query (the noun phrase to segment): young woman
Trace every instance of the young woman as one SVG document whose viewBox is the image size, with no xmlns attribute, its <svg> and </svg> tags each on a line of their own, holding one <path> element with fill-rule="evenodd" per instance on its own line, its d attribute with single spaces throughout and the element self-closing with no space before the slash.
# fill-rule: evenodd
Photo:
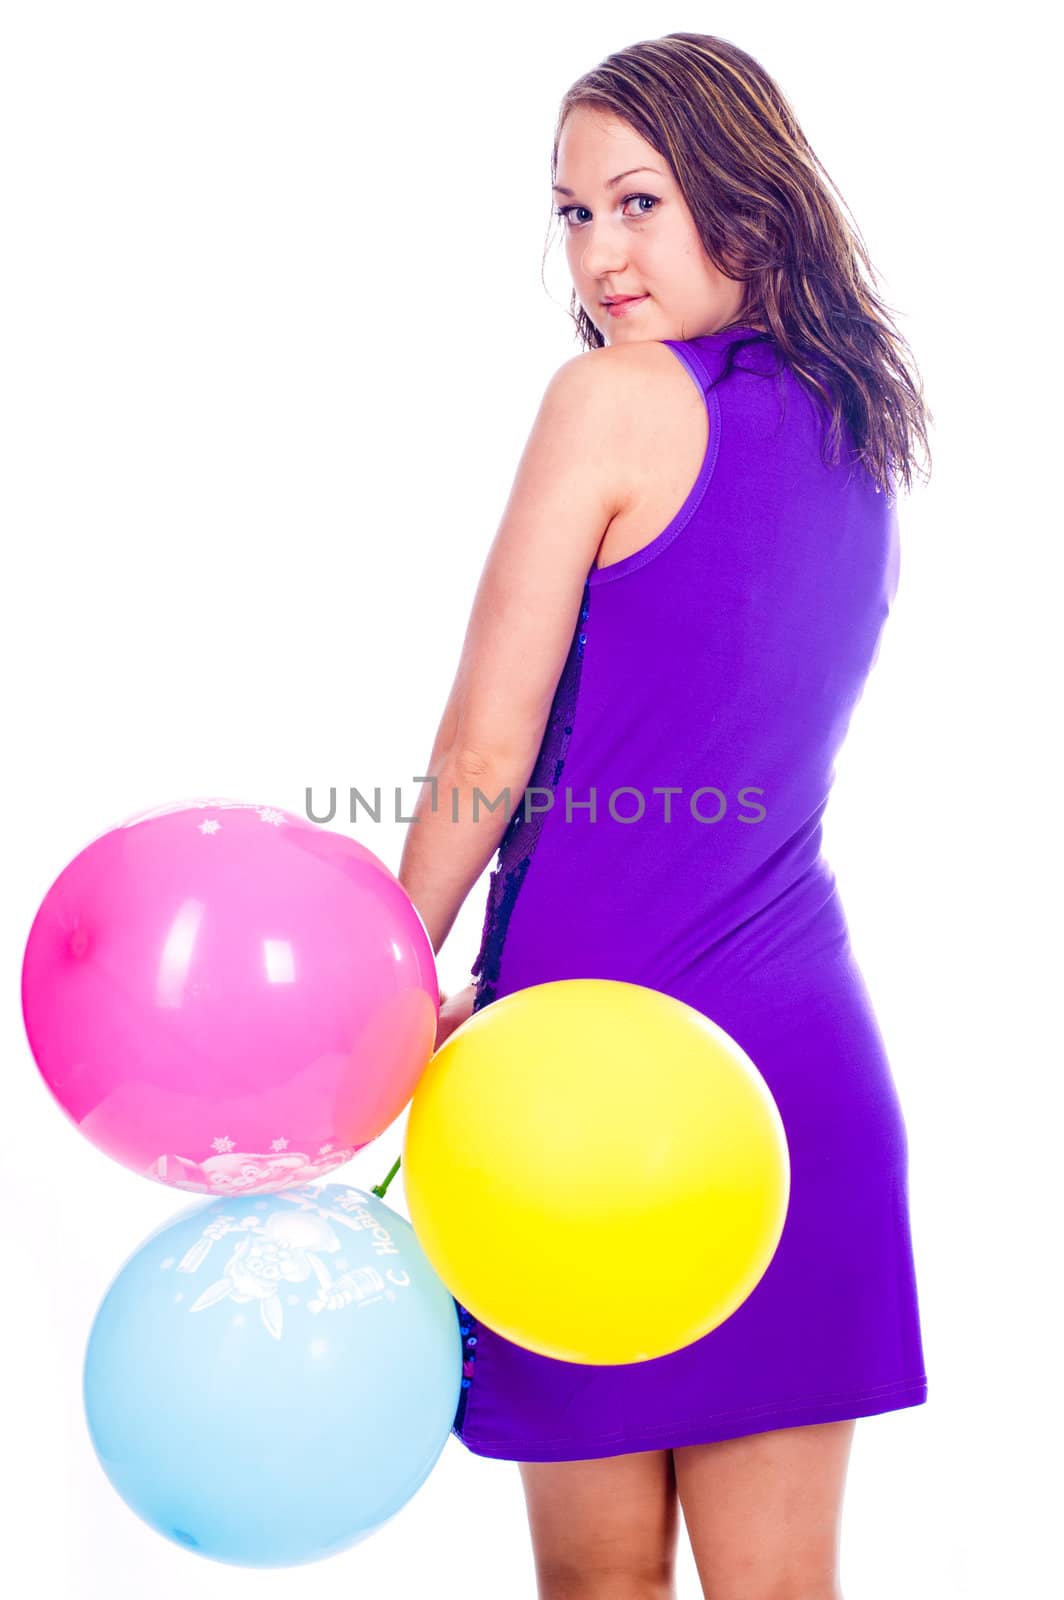
<svg viewBox="0 0 1064 1600">
<path fill-rule="evenodd" d="M 876 275 L 777 85 L 748 54 L 715 37 L 682 32 L 622 49 L 573 85 L 561 105 L 551 165 L 583 350 L 550 380 L 477 591 L 460 662 L 430 758 L 438 805 L 424 792 L 399 871 L 437 949 L 498 845 L 474 984 L 442 1003 L 438 1044 L 474 1010 L 520 987 L 581 976 L 648 985 L 704 1011 L 747 1050 L 772 1090 L 789 1136 L 792 1199 L 777 1255 L 749 1299 L 709 1336 L 663 1358 L 614 1368 L 556 1362 L 508 1342 L 460 1308 L 467 1360 L 455 1434 L 476 1454 L 520 1462 L 541 1597 L 619 1600 L 670 1595 L 680 1507 L 706 1594 L 718 1600 L 837 1600 L 841 1502 L 855 1419 L 924 1402 L 927 1392 L 908 1212 L 906 1131 L 889 1064 L 820 837 L 836 756 L 873 661 L 899 577 L 895 493 L 931 420 L 901 340 L 868 282 Z M 473 789 L 516 802 L 473 816 Z M 655 1293 L 633 1261 L 632 1295 Z"/>
</svg>

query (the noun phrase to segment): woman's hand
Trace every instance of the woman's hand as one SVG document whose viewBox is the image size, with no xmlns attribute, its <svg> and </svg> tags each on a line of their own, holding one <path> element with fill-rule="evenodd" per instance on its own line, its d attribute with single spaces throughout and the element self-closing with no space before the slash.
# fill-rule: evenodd
<svg viewBox="0 0 1064 1600">
<path fill-rule="evenodd" d="M 438 1050 L 446 1040 L 472 1013 L 476 992 L 476 984 L 471 983 L 451 996 L 441 996 L 439 1019 L 434 1050 Z"/>
</svg>

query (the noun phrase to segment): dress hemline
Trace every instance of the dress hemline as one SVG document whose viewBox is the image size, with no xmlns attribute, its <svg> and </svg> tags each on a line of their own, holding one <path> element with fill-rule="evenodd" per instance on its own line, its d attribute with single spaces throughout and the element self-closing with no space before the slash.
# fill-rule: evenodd
<svg viewBox="0 0 1064 1600">
<path fill-rule="evenodd" d="M 488 1458 L 530 1462 L 591 1459 L 713 1442 L 783 1428 L 865 1417 L 927 1403 L 927 1379 L 925 1373 L 919 1377 L 839 1396 L 828 1396 L 713 1415 L 686 1428 L 661 1427 L 581 1439 L 571 1436 L 546 1440 L 469 1439 L 451 1429 L 453 1434 L 471 1453 Z"/>
</svg>

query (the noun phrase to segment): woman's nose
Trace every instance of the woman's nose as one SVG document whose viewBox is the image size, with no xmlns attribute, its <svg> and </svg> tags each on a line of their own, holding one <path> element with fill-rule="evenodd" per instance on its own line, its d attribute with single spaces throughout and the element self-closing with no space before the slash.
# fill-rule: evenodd
<svg viewBox="0 0 1064 1600">
<path fill-rule="evenodd" d="M 605 231 L 601 231 L 596 235 L 586 238 L 583 251 L 580 259 L 583 272 L 590 277 L 620 276 L 626 266 L 626 256 L 617 239 L 611 236 Z"/>
</svg>

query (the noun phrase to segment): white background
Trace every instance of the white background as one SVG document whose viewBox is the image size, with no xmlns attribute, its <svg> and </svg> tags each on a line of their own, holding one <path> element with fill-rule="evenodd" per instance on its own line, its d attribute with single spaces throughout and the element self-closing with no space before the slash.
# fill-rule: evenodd
<svg viewBox="0 0 1064 1600">
<path fill-rule="evenodd" d="M 1050 243 L 1056 171 L 1039 164 L 1057 107 L 1051 52 L 1026 5 L 985 31 L 961 6 L 606 4 L 528 6 L 158 3 L 24 3 L 5 7 L 0 38 L 2 394 L 6 784 L 2 1116 L 4 1561 L 20 1592 L 88 1598 L 297 1595 L 324 1581 L 346 1593 L 534 1597 L 531 1551 L 516 1464 L 478 1459 L 452 1438 L 416 1497 L 378 1534 L 323 1566 L 262 1573 L 224 1567 L 169 1544 L 126 1509 L 95 1462 L 80 1407 L 81 1363 L 90 1322 L 114 1272 L 149 1231 L 188 1202 L 103 1158 L 63 1117 L 34 1069 L 18 1009 L 21 954 L 36 907 L 60 869 L 95 835 L 137 810 L 197 795 L 229 795 L 302 811 L 307 787 L 405 785 L 424 768 L 482 564 L 547 377 L 576 351 L 560 244 L 540 280 L 554 114 L 564 88 L 613 49 L 675 30 L 711 31 L 743 46 L 775 76 L 854 214 L 920 367 L 935 418 L 933 480 L 900 504 L 903 559 L 899 599 L 839 766 L 824 837 L 889 1049 L 909 1131 L 912 1214 L 930 1394 L 927 1406 L 859 1421 L 845 1499 L 842 1577 L 847 1600 L 1049 1595 L 1057 1578 L 1060 1325 L 1054 1320 L 1060 1047 L 1049 991 L 1057 973 L 1056 794 L 1046 781 L 1059 723 L 1051 633 L 1059 606 L 1058 437 L 1048 424 L 1059 381 L 1059 260 Z M 440 953 L 442 987 L 466 983 L 481 931 L 486 874 Z M 338 1176 L 365 1187 L 382 1180 L 400 1150 L 403 1118 Z M 405 827 L 362 821 L 355 833 L 396 870 Z M 682 1527 L 679 1595 L 700 1594 Z M 406 1216 L 400 1175 L 387 1197 Z"/>
</svg>

